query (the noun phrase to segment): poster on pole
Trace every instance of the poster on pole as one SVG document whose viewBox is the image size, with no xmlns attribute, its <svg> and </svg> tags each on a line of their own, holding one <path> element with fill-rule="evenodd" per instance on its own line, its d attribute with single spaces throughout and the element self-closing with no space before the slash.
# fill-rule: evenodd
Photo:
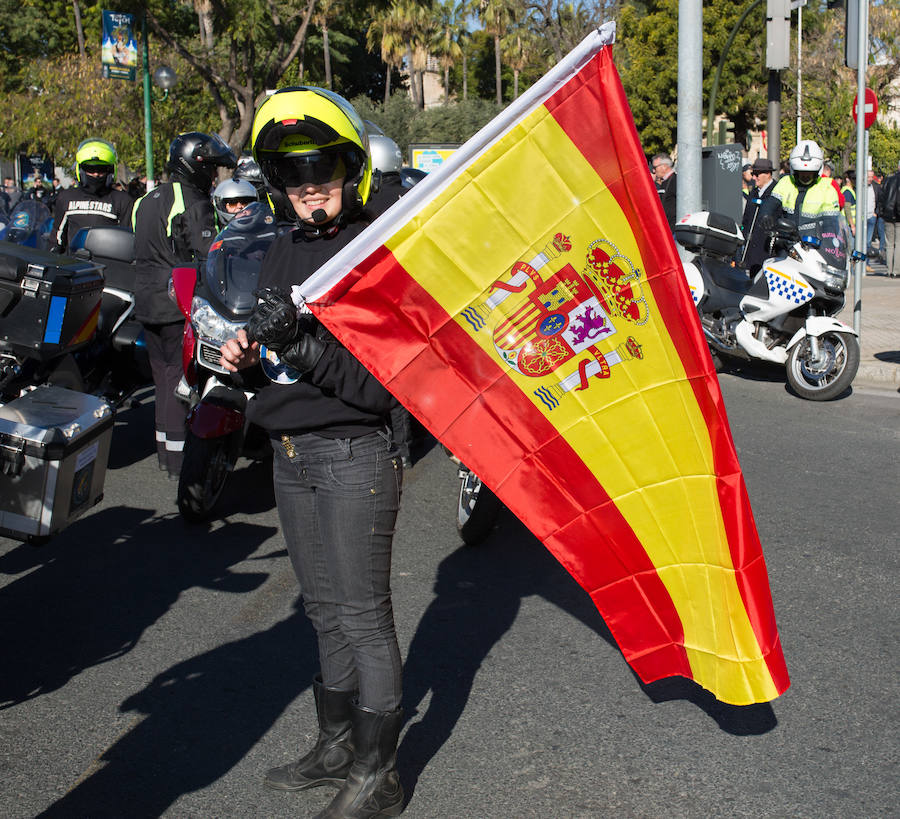
<svg viewBox="0 0 900 819">
<path fill-rule="evenodd" d="M 135 80 L 137 60 L 137 46 L 134 34 L 134 15 L 103 10 L 102 15 L 103 24 L 102 45 L 102 77 L 130 80 Z"/>
</svg>

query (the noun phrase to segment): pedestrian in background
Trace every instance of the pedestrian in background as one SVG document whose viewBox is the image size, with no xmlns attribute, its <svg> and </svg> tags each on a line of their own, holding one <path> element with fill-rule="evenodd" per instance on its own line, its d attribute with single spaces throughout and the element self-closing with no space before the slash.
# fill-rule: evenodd
<svg viewBox="0 0 900 819">
<path fill-rule="evenodd" d="M 866 224 L 867 228 L 866 239 L 866 252 L 870 259 L 876 256 L 872 242 L 878 232 L 879 250 L 883 255 L 885 242 L 883 223 L 878 224 L 877 206 L 881 191 L 881 187 L 876 178 L 875 172 L 870 169 L 867 173 L 866 212 Z M 867 265 L 866 272 L 873 272 L 871 266 Z"/>
<path fill-rule="evenodd" d="M 884 221 L 885 239 L 884 255 L 887 268 L 887 275 L 892 278 L 900 276 L 900 163 L 898 163 L 898 170 L 886 178 L 882 184 L 878 210 L 880 217 Z"/>
<path fill-rule="evenodd" d="M 844 211 L 851 233 L 855 238 L 857 221 L 856 214 L 856 206 L 857 202 L 855 188 L 855 168 L 849 168 L 845 174 L 844 181 L 841 191 L 844 197 L 845 204 Z"/>
<path fill-rule="evenodd" d="M 672 159 L 668 154 L 662 153 L 652 156 L 651 165 L 654 176 L 657 191 L 671 231 L 674 230 L 676 215 L 676 187 L 677 181 Z"/>
<path fill-rule="evenodd" d="M 13 177 L 8 176 L 3 178 L 3 202 L 5 205 L 7 213 L 11 213 L 20 199 L 22 195 Z"/>
<path fill-rule="evenodd" d="M 755 185 L 752 175 L 752 163 L 745 163 L 742 168 L 742 195 L 745 208 L 751 191 Z"/>
</svg>

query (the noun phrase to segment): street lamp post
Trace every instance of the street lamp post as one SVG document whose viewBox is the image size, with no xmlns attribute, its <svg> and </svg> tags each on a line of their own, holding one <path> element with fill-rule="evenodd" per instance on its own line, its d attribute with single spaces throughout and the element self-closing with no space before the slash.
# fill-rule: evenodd
<svg viewBox="0 0 900 819">
<path fill-rule="evenodd" d="M 152 148 L 152 137 L 151 92 L 149 64 L 149 52 L 147 31 L 146 12 L 142 17 L 142 37 L 143 41 L 142 54 L 143 82 L 144 116 L 145 144 L 145 158 L 147 183 L 146 188 L 148 192 L 153 188 L 155 179 Z M 176 84 L 177 78 L 173 69 L 165 65 L 157 68 L 153 75 L 153 82 L 164 91 L 163 99 L 167 98 L 169 92 Z"/>
</svg>

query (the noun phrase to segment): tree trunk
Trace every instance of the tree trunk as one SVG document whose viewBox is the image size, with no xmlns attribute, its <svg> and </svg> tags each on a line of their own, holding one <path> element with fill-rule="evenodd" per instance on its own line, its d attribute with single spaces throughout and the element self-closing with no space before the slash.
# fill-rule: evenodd
<svg viewBox="0 0 900 819">
<path fill-rule="evenodd" d="M 391 85 L 391 72 L 392 68 L 390 65 L 386 65 L 385 91 L 384 96 L 384 103 L 385 105 L 389 102 Z"/>
<path fill-rule="evenodd" d="M 325 77 L 326 85 L 329 90 L 333 90 L 333 82 L 330 55 L 328 32 L 328 28 L 326 23 L 323 23 L 322 28 Z"/>
<path fill-rule="evenodd" d="M 419 103 L 418 90 L 416 82 L 415 70 L 413 66 L 413 57 L 411 48 L 407 47 L 407 63 L 410 88 L 410 93 L 413 104 L 417 108 L 421 107 Z"/>
<path fill-rule="evenodd" d="M 194 0 L 194 6 L 198 19 L 199 33 L 201 45 L 204 49 L 212 49 L 214 45 L 213 16 L 212 0 Z"/>
<path fill-rule="evenodd" d="M 426 73 L 424 69 L 417 72 L 417 80 L 419 91 L 420 110 L 425 108 L 424 77 Z"/>
<path fill-rule="evenodd" d="M 501 68 L 501 48 L 499 35 L 494 35 L 495 55 L 495 71 L 496 93 L 496 101 L 498 105 L 502 105 L 502 91 Z"/>
<path fill-rule="evenodd" d="M 445 66 L 444 71 L 444 99 L 445 105 L 449 103 L 449 66 Z"/>
<path fill-rule="evenodd" d="M 518 94 L 519 76 L 520 72 L 517 68 L 514 71 L 514 81 L 513 100 L 516 100 L 518 98 Z"/>
<path fill-rule="evenodd" d="M 463 101 L 467 101 L 467 79 L 468 75 L 467 60 L 467 55 L 465 51 L 463 53 Z"/>
<path fill-rule="evenodd" d="M 73 0 L 73 5 L 77 38 L 79 51 L 82 58 L 86 57 L 85 43 L 80 8 L 78 0 Z"/>
</svg>

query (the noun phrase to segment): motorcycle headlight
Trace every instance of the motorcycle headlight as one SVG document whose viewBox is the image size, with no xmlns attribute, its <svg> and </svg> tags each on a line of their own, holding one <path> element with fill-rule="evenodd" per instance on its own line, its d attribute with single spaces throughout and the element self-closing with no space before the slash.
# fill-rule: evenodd
<svg viewBox="0 0 900 819">
<path fill-rule="evenodd" d="M 246 322 L 236 322 L 226 319 L 214 310 L 207 300 L 194 295 L 191 307 L 191 321 L 194 326 L 198 336 L 207 340 L 223 344 L 228 340 L 236 337 L 239 330 L 245 327 Z"/>
<path fill-rule="evenodd" d="M 847 271 L 825 264 L 823 267 L 824 277 L 823 284 L 825 291 L 833 293 L 842 293 L 847 287 L 849 276 Z"/>
</svg>

